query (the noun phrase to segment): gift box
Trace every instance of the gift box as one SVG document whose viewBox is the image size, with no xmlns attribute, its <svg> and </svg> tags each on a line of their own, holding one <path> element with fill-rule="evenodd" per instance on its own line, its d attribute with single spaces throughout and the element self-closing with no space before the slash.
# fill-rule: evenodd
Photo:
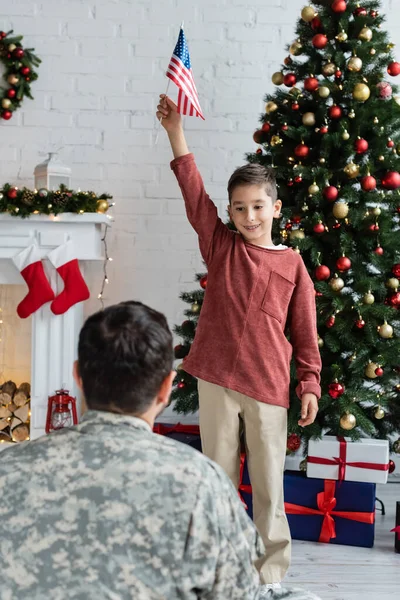
<svg viewBox="0 0 400 600">
<path fill-rule="evenodd" d="M 391 531 L 395 533 L 395 551 L 400 554 L 400 502 L 399 500 L 396 504 L 396 527 L 392 530 Z"/>
<path fill-rule="evenodd" d="M 252 493 L 251 485 L 248 470 L 247 462 L 246 457 L 242 452 L 240 460 L 240 474 L 239 495 L 246 510 L 248 514 L 251 519 L 253 518 Z"/>
<path fill-rule="evenodd" d="M 359 482 L 382 483 L 387 483 L 389 465 L 389 444 L 387 440 L 364 439 L 357 441 L 331 436 L 326 436 L 319 440 L 310 440 L 308 446 L 307 469 L 307 477 L 314 478 Z"/>
<path fill-rule="evenodd" d="M 188 445 L 201 452 L 202 452 L 200 434 L 200 430 L 198 425 L 184 425 L 179 423 L 174 425 L 155 423 L 153 430 L 155 433 L 169 437 L 175 440 Z"/>
<path fill-rule="evenodd" d="M 305 477 L 302 473 L 286 472 L 284 478 L 285 509 L 293 539 L 303 540 L 363 547 L 372 547 L 374 543 L 375 501 L 376 486 L 372 483 L 367 483 L 313 479 Z"/>
</svg>

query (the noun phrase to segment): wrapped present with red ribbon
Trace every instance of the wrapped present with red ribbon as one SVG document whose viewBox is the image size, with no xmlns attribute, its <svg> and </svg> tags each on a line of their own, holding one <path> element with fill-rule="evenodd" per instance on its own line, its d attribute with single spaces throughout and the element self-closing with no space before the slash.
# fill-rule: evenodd
<svg viewBox="0 0 400 600">
<path fill-rule="evenodd" d="M 188 445 L 201 452 L 200 430 L 198 425 L 187 425 L 179 423 L 175 424 L 169 424 L 157 423 L 154 425 L 153 432 L 171 438 Z"/>
<path fill-rule="evenodd" d="M 296 539 L 326 543 L 366 547 L 372 547 L 374 543 L 375 501 L 376 486 L 372 483 L 349 482 L 335 483 L 337 481 L 306 478 L 302 473 L 286 472 L 284 476 L 284 486 L 285 508 L 291 532 L 292 538 Z"/>
<path fill-rule="evenodd" d="M 246 457 L 245 453 L 241 453 L 240 460 L 240 474 L 239 495 L 246 510 L 251 519 L 253 518 L 252 495 L 252 490 L 248 470 Z"/>
<path fill-rule="evenodd" d="M 395 551 L 400 554 L 400 502 L 399 500 L 396 504 L 396 526 L 394 529 L 390 530 L 395 533 Z"/>
<path fill-rule="evenodd" d="M 387 483 L 389 467 L 389 444 L 387 440 L 362 439 L 358 441 L 352 441 L 343 437 L 325 436 L 320 440 L 310 440 L 308 446 L 307 469 L 307 477 L 314 478 L 359 482 L 382 483 Z"/>
</svg>

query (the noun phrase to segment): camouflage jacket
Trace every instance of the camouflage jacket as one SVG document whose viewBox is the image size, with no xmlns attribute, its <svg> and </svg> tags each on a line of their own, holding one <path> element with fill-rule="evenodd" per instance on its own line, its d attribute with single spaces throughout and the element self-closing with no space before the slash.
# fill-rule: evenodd
<svg viewBox="0 0 400 600">
<path fill-rule="evenodd" d="M 88 410 L 79 425 L 3 451 L 0 456 L 0 508 L 1 600 L 64 600 L 68 598 L 83 600 L 157 600 L 198 599 L 244 600 L 257 597 L 259 580 L 253 561 L 264 553 L 262 543 L 252 523 L 246 514 L 231 483 L 220 468 L 192 448 L 153 433 L 147 423 L 138 418 Z"/>
</svg>

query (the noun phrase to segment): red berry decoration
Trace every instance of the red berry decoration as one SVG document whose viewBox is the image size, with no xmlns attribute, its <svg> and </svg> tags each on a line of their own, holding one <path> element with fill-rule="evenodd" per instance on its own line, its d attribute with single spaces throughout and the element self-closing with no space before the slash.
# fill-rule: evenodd
<svg viewBox="0 0 400 600">
<path fill-rule="evenodd" d="M 351 260 L 347 257 L 345 256 L 341 256 L 336 262 L 337 269 L 341 272 L 348 271 L 351 267 Z"/>
<path fill-rule="evenodd" d="M 271 129 L 271 124 L 268 122 L 264 123 L 263 123 L 262 127 L 262 131 L 267 132 L 269 132 Z"/>
<path fill-rule="evenodd" d="M 284 76 L 284 84 L 288 87 L 292 87 L 296 84 L 297 80 L 296 75 L 293 73 L 289 73 Z"/>
<path fill-rule="evenodd" d="M 375 254 L 380 255 L 380 256 L 384 254 L 384 250 L 381 246 L 377 246 L 374 251 Z"/>
<path fill-rule="evenodd" d="M 394 171 L 389 171 L 391 172 L 387 172 L 382 180 L 382 185 L 385 189 L 394 190 L 399 188 L 400 186 L 400 175 L 398 172 Z"/>
<path fill-rule="evenodd" d="M 18 193 L 16 188 L 11 188 L 7 193 L 8 198 L 13 199 L 15 199 L 17 197 L 17 193 Z"/>
<path fill-rule="evenodd" d="M 311 22 L 311 26 L 313 30 L 317 30 L 321 28 L 322 27 L 322 23 L 319 17 L 317 16 L 313 18 Z"/>
<path fill-rule="evenodd" d="M 361 186 L 364 191 L 372 191 L 376 189 L 376 185 L 377 185 L 376 179 L 372 176 L 370 175 L 366 175 L 368 176 L 364 176 L 361 180 Z"/>
<path fill-rule="evenodd" d="M 369 147 L 368 141 L 362 138 L 358 138 L 355 142 L 355 151 L 359 154 L 361 154 L 367 151 Z"/>
<path fill-rule="evenodd" d="M 314 45 L 317 49 L 321 49 L 325 48 L 328 43 L 328 39 L 326 35 L 324 34 L 316 34 L 312 39 L 313 46 Z"/>
<path fill-rule="evenodd" d="M 206 289 L 207 285 L 207 275 L 204 275 L 200 280 L 200 286 L 203 288 L 201 289 Z"/>
<path fill-rule="evenodd" d="M 356 327 L 361 330 L 362 329 L 364 328 L 366 323 L 365 322 L 362 318 L 359 318 L 355 323 Z"/>
<path fill-rule="evenodd" d="M 392 267 L 392 271 L 393 275 L 397 278 L 400 278 L 400 263 L 397 264 L 396 264 Z"/>
<path fill-rule="evenodd" d="M 292 434 L 288 436 L 287 441 L 287 449 L 291 452 L 295 452 L 300 448 L 301 444 L 301 437 L 296 434 Z"/>
<path fill-rule="evenodd" d="M 330 202 L 333 202 L 337 200 L 339 194 L 339 190 L 334 186 L 328 186 L 324 188 L 323 193 L 324 197 Z"/>
<path fill-rule="evenodd" d="M 12 54 L 13 58 L 15 58 L 19 60 L 23 58 L 25 53 L 23 52 L 25 51 L 21 48 L 19 47 L 15 49 Z"/>
<path fill-rule="evenodd" d="M 400 63 L 398 62 L 391 62 L 388 66 L 387 71 L 389 75 L 394 76 L 398 76 L 400 73 Z"/>
<path fill-rule="evenodd" d="M 321 281 L 329 279 L 330 275 L 330 270 L 327 266 L 323 265 L 319 265 L 315 270 L 315 276 L 318 281 Z"/>
<path fill-rule="evenodd" d="M 329 317 L 326 322 L 326 327 L 331 328 L 334 326 L 336 318 L 333 314 L 332 316 Z"/>
<path fill-rule="evenodd" d="M 367 11 L 366 8 L 362 7 L 357 7 L 353 14 L 354 14 L 355 17 L 361 16 L 365 16 L 367 15 Z"/>
<path fill-rule="evenodd" d="M 334 1 L 332 4 L 332 10 L 336 13 L 341 13 L 345 12 L 347 8 L 347 4 L 345 0 L 334 0 Z"/>
<path fill-rule="evenodd" d="M 325 227 L 323 223 L 321 221 L 313 226 L 313 231 L 318 234 L 320 234 L 324 233 L 325 229 Z"/>
<path fill-rule="evenodd" d="M 337 105 L 333 105 L 329 110 L 329 115 L 331 119 L 338 119 L 342 117 L 342 111 L 341 107 Z"/>
<path fill-rule="evenodd" d="M 383 371 L 382 367 L 377 367 L 375 370 L 375 374 L 379 377 L 383 375 L 384 373 L 384 369 Z"/>
<path fill-rule="evenodd" d="M 12 112 L 6 110 L 1 113 L 1 117 L 5 120 L 9 120 L 12 116 Z"/>
<path fill-rule="evenodd" d="M 292 110 L 296 110 L 295 111 L 299 110 L 300 106 L 297 102 L 294 102 L 292 105 Z"/>
<path fill-rule="evenodd" d="M 6 94 L 9 99 L 11 99 L 15 98 L 16 94 L 16 90 L 12 88 L 8 90 Z"/>
<path fill-rule="evenodd" d="M 30 71 L 30 68 L 28 67 L 22 67 L 20 70 L 21 74 L 24 76 L 25 76 L 29 75 Z"/>
<path fill-rule="evenodd" d="M 327 126 L 322 126 L 320 129 L 320 133 L 323 134 L 327 134 L 329 130 Z"/>
<path fill-rule="evenodd" d="M 328 385 L 328 392 L 330 396 L 334 399 L 336 399 L 343 395 L 345 391 L 345 388 L 341 383 L 335 382 Z"/>
<path fill-rule="evenodd" d="M 319 82 L 317 78 L 313 77 L 309 77 L 305 79 L 304 84 L 304 89 L 310 92 L 314 92 L 319 86 Z"/>
<path fill-rule="evenodd" d="M 389 460 L 389 470 L 388 468 L 389 474 L 391 474 L 395 471 L 396 467 L 395 462 L 393 460 Z"/>
<path fill-rule="evenodd" d="M 309 147 L 302 143 L 297 146 L 296 147 L 294 151 L 297 157 L 300 158 L 305 158 L 308 156 L 309 152 Z"/>
</svg>

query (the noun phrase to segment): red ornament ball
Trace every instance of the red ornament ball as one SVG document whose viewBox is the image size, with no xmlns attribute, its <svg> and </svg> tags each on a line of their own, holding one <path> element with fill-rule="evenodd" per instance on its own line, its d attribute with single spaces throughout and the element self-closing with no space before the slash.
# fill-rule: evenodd
<svg viewBox="0 0 400 600">
<path fill-rule="evenodd" d="M 361 154 L 367 151 L 369 147 L 368 141 L 362 138 L 358 138 L 355 142 L 354 146 L 355 148 L 356 153 Z"/>
<path fill-rule="evenodd" d="M 342 256 L 336 262 L 337 269 L 342 272 L 349 270 L 351 267 L 351 261 L 348 257 Z"/>
<path fill-rule="evenodd" d="M 287 183 L 288 187 L 292 187 L 294 184 L 293 179 L 289 179 Z"/>
<path fill-rule="evenodd" d="M 4 39 L 5 38 L 7 34 L 3 31 L 0 31 L 0 39 Z"/>
<path fill-rule="evenodd" d="M 292 230 L 293 226 L 293 224 L 289 221 L 287 224 L 286 222 L 285 229 L 288 231 Z"/>
<path fill-rule="evenodd" d="M 304 89 L 310 92 L 314 92 L 319 86 L 319 82 L 317 78 L 313 77 L 307 77 L 304 82 Z"/>
<path fill-rule="evenodd" d="M 393 460 L 389 460 L 389 474 L 391 474 L 395 471 L 396 467 L 395 462 Z"/>
<path fill-rule="evenodd" d="M 296 176 L 294 180 L 296 184 L 297 183 L 301 183 L 302 181 L 302 176 L 298 175 L 300 176 Z"/>
<path fill-rule="evenodd" d="M 361 186 L 364 191 L 372 191 L 376 189 L 376 185 L 377 185 L 376 179 L 372 176 L 370 175 L 366 175 L 368 176 L 364 176 L 361 180 Z"/>
<path fill-rule="evenodd" d="M 337 200 L 339 194 L 339 190 L 334 186 L 328 186 L 324 188 L 323 193 L 324 197 L 330 202 L 333 202 Z"/>
<path fill-rule="evenodd" d="M 309 152 L 309 148 L 307 145 L 303 144 L 299 144 L 295 149 L 294 151 L 297 157 L 300 158 L 305 158 L 308 156 Z"/>
<path fill-rule="evenodd" d="M 288 87 L 292 87 L 296 84 L 297 80 L 296 75 L 293 73 L 289 73 L 284 76 L 284 84 Z"/>
<path fill-rule="evenodd" d="M 297 102 L 294 102 L 292 105 L 292 110 L 296 110 L 295 111 L 299 110 L 300 106 Z"/>
<path fill-rule="evenodd" d="M 329 279 L 330 275 L 330 269 L 325 265 L 319 265 L 315 270 L 315 276 L 318 281 L 321 281 Z"/>
<path fill-rule="evenodd" d="M 186 385 L 184 381 L 180 381 L 177 386 L 179 390 L 180 389 L 184 389 L 186 386 Z"/>
<path fill-rule="evenodd" d="M 361 317 L 360 319 L 356 320 L 355 324 L 357 328 L 361 330 L 362 329 L 364 328 L 366 323 L 365 322 Z"/>
<path fill-rule="evenodd" d="M 340 79 L 342 76 L 342 72 L 341 70 L 337 70 L 335 73 L 335 77 L 336 79 Z"/>
<path fill-rule="evenodd" d="M 398 76 L 400 73 L 400 63 L 398 62 L 391 62 L 388 66 L 387 71 L 389 75 L 394 76 Z"/>
<path fill-rule="evenodd" d="M 392 267 L 392 271 L 393 275 L 397 278 L 400 278 L 400 263 L 397 264 L 396 264 Z"/>
<path fill-rule="evenodd" d="M 357 7 L 353 14 L 357 17 L 360 16 L 366 16 L 367 14 L 367 9 L 363 7 Z"/>
<path fill-rule="evenodd" d="M 12 52 L 13 59 L 14 58 L 15 58 L 19 60 L 23 58 L 25 54 L 23 49 L 19 47 Z"/>
<path fill-rule="evenodd" d="M 204 275 L 200 280 L 200 285 L 202 289 L 206 289 L 207 285 L 207 275 Z"/>
<path fill-rule="evenodd" d="M 333 224 L 332 228 L 333 226 L 333 229 L 337 229 L 336 230 L 341 228 L 341 223 L 338 221 L 337 221 Z"/>
<path fill-rule="evenodd" d="M 13 199 L 15 199 L 17 197 L 17 193 L 18 193 L 16 188 L 11 188 L 7 193 L 8 198 Z"/>
<path fill-rule="evenodd" d="M 22 67 L 20 70 L 21 74 L 24 76 L 25 76 L 29 75 L 30 71 L 30 68 L 28 67 Z"/>
<path fill-rule="evenodd" d="M 384 250 L 381 246 L 377 246 L 374 251 L 375 254 L 380 255 L 380 256 L 384 254 Z"/>
<path fill-rule="evenodd" d="M 328 385 L 328 392 L 330 396 L 334 399 L 336 399 L 343 395 L 345 391 L 345 387 L 340 383 L 336 382 Z"/>
<path fill-rule="evenodd" d="M 312 29 L 316 31 L 322 27 L 322 23 L 319 17 L 317 16 L 312 19 L 311 24 Z"/>
<path fill-rule="evenodd" d="M 283 131 L 287 131 L 288 130 L 288 126 L 287 124 L 283 124 L 281 127 L 282 132 Z"/>
<path fill-rule="evenodd" d="M 263 142 L 264 138 L 264 133 L 262 130 L 258 130 L 254 132 L 253 136 L 253 140 L 256 144 L 260 144 Z"/>
<path fill-rule="evenodd" d="M 7 110 L 6 110 L 1 113 L 1 117 L 5 120 L 9 120 L 12 116 L 12 112 Z"/>
<path fill-rule="evenodd" d="M 376 87 L 377 87 L 379 94 L 380 98 L 386 99 L 391 97 L 392 95 L 393 90 L 391 85 L 387 82 L 383 81 L 378 83 Z"/>
<path fill-rule="evenodd" d="M 329 110 L 329 115 L 331 119 L 338 119 L 342 117 L 342 111 L 341 107 L 337 105 L 333 105 Z"/>
<path fill-rule="evenodd" d="M 328 39 L 326 35 L 324 34 L 318 33 L 320 34 L 316 34 L 312 39 L 312 43 L 317 49 L 321 49 L 325 48 L 328 43 Z"/>
<path fill-rule="evenodd" d="M 370 226 L 369 224 L 369 230 L 373 232 L 378 231 L 379 229 L 379 225 L 375 224 L 371 224 Z"/>
<path fill-rule="evenodd" d="M 373 18 L 376 18 L 378 16 L 378 12 L 377 11 L 372 9 L 370 12 L 370 16 Z"/>
<path fill-rule="evenodd" d="M 293 223 L 298 224 L 302 223 L 301 222 L 302 218 L 300 215 L 294 215 L 292 218 Z"/>
<path fill-rule="evenodd" d="M 318 234 L 320 234 L 324 233 L 325 229 L 325 227 L 323 223 L 321 222 L 316 224 L 313 227 L 313 231 Z"/>
<path fill-rule="evenodd" d="M 287 449 L 291 452 L 295 452 L 300 448 L 301 444 L 301 437 L 296 434 L 292 434 L 288 436 L 287 443 Z"/>
<path fill-rule="evenodd" d="M 8 90 L 6 94 L 9 99 L 11 99 L 15 98 L 16 94 L 16 90 L 12 88 Z"/>
<path fill-rule="evenodd" d="M 332 316 L 329 317 L 326 322 L 326 327 L 331 328 L 334 326 L 336 318 L 333 314 Z"/>
<path fill-rule="evenodd" d="M 259 148 L 256 150 L 256 154 L 262 154 L 262 150 L 263 149 Z"/>
<path fill-rule="evenodd" d="M 345 12 L 347 8 L 347 4 L 345 0 L 334 0 L 334 1 L 332 4 L 332 10 L 336 13 L 341 13 Z"/>
<path fill-rule="evenodd" d="M 400 186 L 400 175 L 398 172 L 394 171 L 389 171 L 391 172 L 387 172 L 382 180 L 382 185 L 385 189 L 392 190 L 398 189 Z"/>
<path fill-rule="evenodd" d="M 188 348 L 185 346 L 181 344 L 180 344 L 176 346 L 175 345 L 174 352 L 175 358 L 180 359 L 182 359 L 186 357 L 188 353 Z"/>
<path fill-rule="evenodd" d="M 266 123 L 263 123 L 261 130 L 265 132 L 269 132 L 271 129 L 271 124 L 268 122 L 264 122 Z"/>
<path fill-rule="evenodd" d="M 390 139 L 389 139 L 387 143 L 387 147 L 389 148 L 393 148 L 395 145 L 394 141 Z"/>
<path fill-rule="evenodd" d="M 320 129 L 320 133 L 324 135 L 325 134 L 327 134 L 329 130 L 327 126 L 322 126 Z"/>
<path fill-rule="evenodd" d="M 379 377 L 383 375 L 384 373 L 384 369 L 383 371 L 382 367 L 377 367 L 375 370 L 375 374 Z"/>
<path fill-rule="evenodd" d="M 393 307 L 394 308 L 400 308 L 400 292 L 396 292 L 390 296 L 387 300 L 387 303 L 388 305 Z"/>
</svg>

